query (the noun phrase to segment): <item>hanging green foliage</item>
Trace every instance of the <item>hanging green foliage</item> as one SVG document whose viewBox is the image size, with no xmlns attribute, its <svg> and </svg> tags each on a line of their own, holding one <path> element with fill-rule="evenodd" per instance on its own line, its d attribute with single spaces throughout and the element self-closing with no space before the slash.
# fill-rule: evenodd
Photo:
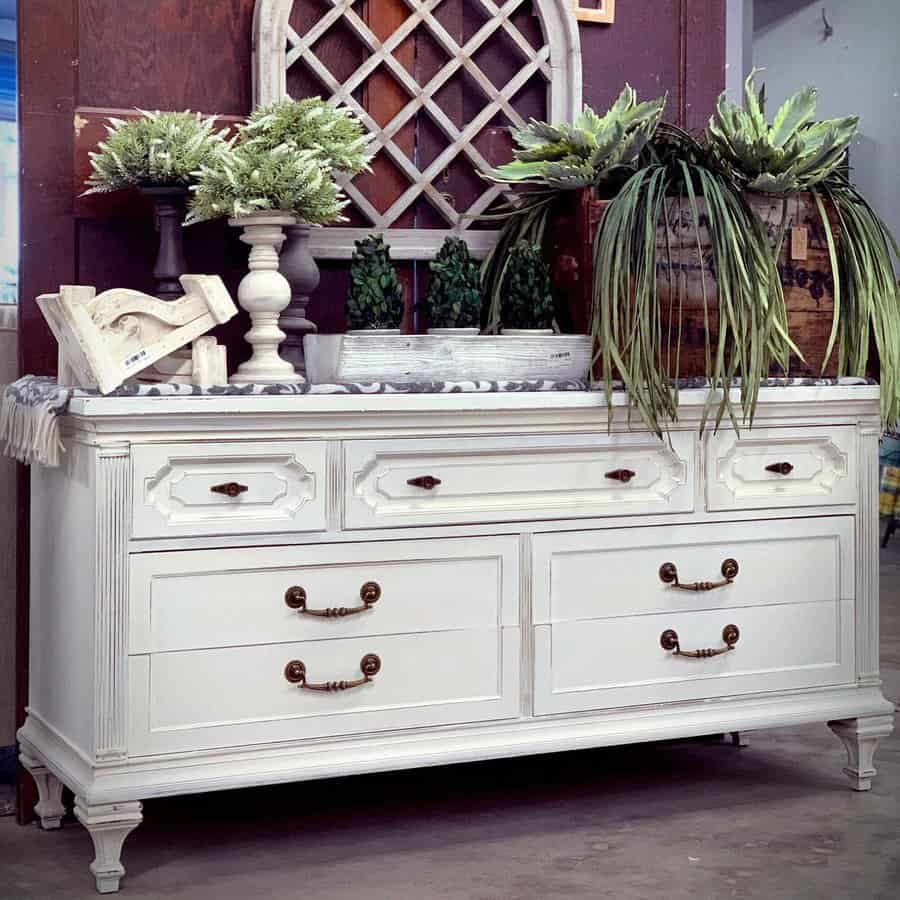
<svg viewBox="0 0 900 900">
<path fill-rule="evenodd" d="M 745 81 L 743 108 L 727 101 L 724 93 L 720 95 L 707 129 L 709 148 L 720 168 L 740 186 L 753 191 L 782 194 L 804 191 L 821 182 L 846 161 L 847 149 L 857 132 L 858 120 L 856 116 L 812 122 L 816 107 L 816 89 L 809 86 L 791 96 L 778 110 L 770 125 L 765 117 L 765 84 L 756 92 L 754 82 L 758 70 L 754 69 Z"/>
<path fill-rule="evenodd" d="M 461 239 L 448 237 L 443 243 L 435 259 L 429 263 L 431 276 L 425 300 L 431 326 L 443 328 L 480 327 L 482 294 L 481 289 L 480 266 L 470 255 L 467 244 Z"/>
<path fill-rule="evenodd" d="M 524 329 L 547 329 L 553 327 L 554 307 L 549 268 L 543 258 L 541 245 L 520 239 L 512 246 L 503 285 L 501 316 L 503 328 Z"/>
<path fill-rule="evenodd" d="M 688 212 L 688 240 L 696 240 L 698 258 L 703 259 L 701 224 L 708 236 L 712 270 L 700 265 L 707 327 L 713 302 L 718 314 L 718 338 L 712 347 L 706 327 L 706 371 L 712 388 L 704 422 L 717 395 L 716 425 L 726 413 L 739 425 L 728 395 L 734 379 L 740 376 L 740 403 L 745 421 L 752 422 L 760 383 L 774 365 L 786 372 L 790 353 L 799 352 L 788 338 L 783 293 L 765 228 L 730 182 L 706 164 L 704 147 L 686 133 L 669 125 L 660 127 L 643 165 L 625 184 L 606 209 L 594 242 L 594 321 L 595 354 L 611 411 L 613 380 L 622 379 L 630 399 L 648 425 L 658 433 L 677 416 L 677 377 L 680 365 L 681 279 L 671 277 L 675 269 L 666 221 L 671 203 Z M 659 303 L 658 276 L 661 261 L 669 283 L 669 305 Z M 665 234 L 662 260 L 659 251 L 660 229 Z"/>
<path fill-rule="evenodd" d="M 350 287 L 346 301 L 346 314 L 348 325 L 352 329 L 399 328 L 403 318 L 403 300 L 402 289 L 390 256 L 390 247 L 385 244 L 382 235 L 372 235 L 367 238 L 356 242 L 350 266 Z"/>
</svg>

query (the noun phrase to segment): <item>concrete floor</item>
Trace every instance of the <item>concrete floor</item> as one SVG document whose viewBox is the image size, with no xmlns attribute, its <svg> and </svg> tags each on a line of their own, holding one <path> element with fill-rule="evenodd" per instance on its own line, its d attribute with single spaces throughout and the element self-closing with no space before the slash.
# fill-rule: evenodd
<svg viewBox="0 0 900 900">
<path fill-rule="evenodd" d="M 735 898 L 893 900 L 900 896 L 900 736 L 883 741 L 876 759 L 878 774 L 870 794 L 853 793 L 841 772 L 844 750 L 824 725 L 753 733 L 750 748 L 684 742 L 600 750 L 149 802 L 145 804 L 145 822 L 125 843 L 123 896 L 131 900 L 225 900 L 251 898 L 331 900 L 539 900 L 578 898 Z M 11 819 L 0 819 L 0 897 L 4 900 L 79 900 L 96 897 L 87 867 L 92 856 L 89 836 L 75 821 L 56 833 L 18 827 Z M 886 695 L 896 702 L 900 694 L 900 537 L 882 559 L 882 667 Z"/>
</svg>

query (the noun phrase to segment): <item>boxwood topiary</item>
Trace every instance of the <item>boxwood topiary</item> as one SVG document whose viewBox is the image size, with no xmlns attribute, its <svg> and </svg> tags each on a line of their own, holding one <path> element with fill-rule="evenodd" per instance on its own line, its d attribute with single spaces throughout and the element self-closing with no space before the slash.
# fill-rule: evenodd
<svg viewBox="0 0 900 900">
<path fill-rule="evenodd" d="M 480 326 L 482 296 L 479 264 L 470 256 L 467 244 L 461 239 L 448 237 L 443 243 L 436 258 L 429 265 L 431 277 L 424 304 L 428 308 L 431 327 L 439 328 L 460 328 Z"/>
<path fill-rule="evenodd" d="M 549 268 L 543 258 L 540 245 L 523 240 L 515 242 L 511 249 L 501 297 L 501 323 L 506 328 L 529 329 L 546 329 L 553 326 L 554 308 Z"/>
<path fill-rule="evenodd" d="M 381 236 L 371 235 L 364 240 L 356 241 L 350 268 L 351 283 L 346 302 L 346 316 L 351 329 L 400 328 L 403 314 L 403 298 L 402 289 L 390 257 L 390 249 Z"/>
</svg>

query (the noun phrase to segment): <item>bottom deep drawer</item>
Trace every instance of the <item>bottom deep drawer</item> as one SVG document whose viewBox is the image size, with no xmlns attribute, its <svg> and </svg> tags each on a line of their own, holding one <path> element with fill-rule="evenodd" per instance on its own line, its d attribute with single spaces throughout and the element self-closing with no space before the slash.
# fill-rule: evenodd
<svg viewBox="0 0 900 900">
<path fill-rule="evenodd" d="M 147 654 L 130 657 L 131 728 L 129 752 L 134 755 L 242 745 L 513 717 L 519 712 L 519 628 L 495 628 L 367 637 Z"/>
<path fill-rule="evenodd" d="M 745 607 L 567 622 L 535 628 L 536 684 L 535 713 L 540 714 L 718 697 L 772 690 L 785 690 L 851 682 L 853 678 L 852 628 L 842 628 L 840 602 L 823 602 Z M 725 648 L 737 634 L 731 650 Z M 737 632 L 725 630 L 736 625 Z"/>
</svg>

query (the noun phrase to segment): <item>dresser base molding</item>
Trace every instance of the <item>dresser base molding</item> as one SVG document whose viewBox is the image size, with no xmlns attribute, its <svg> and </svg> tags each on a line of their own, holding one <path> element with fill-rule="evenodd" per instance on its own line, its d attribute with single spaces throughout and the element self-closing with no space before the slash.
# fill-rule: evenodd
<svg viewBox="0 0 900 900">
<path fill-rule="evenodd" d="M 30 714 L 18 737 L 27 754 L 41 762 L 76 794 L 100 804 L 369 773 L 664 740 L 828 722 L 843 741 L 850 723 L 857 722 L 862 736 L 869 721 L 877 727 L 873 743 L 860 742 L 874 754 L 875 742 L 891 732 L 895 707 L 875 687 L 854 687 L 778 696 L 767 695 L 622 710 L 577 717 L 568 716 L 461 727 L 447 726 L 428 730 L 276 745 L 251 749 L 196 752 L 97 764 L 92 767 L 73 747 Z"/>
</svg>

